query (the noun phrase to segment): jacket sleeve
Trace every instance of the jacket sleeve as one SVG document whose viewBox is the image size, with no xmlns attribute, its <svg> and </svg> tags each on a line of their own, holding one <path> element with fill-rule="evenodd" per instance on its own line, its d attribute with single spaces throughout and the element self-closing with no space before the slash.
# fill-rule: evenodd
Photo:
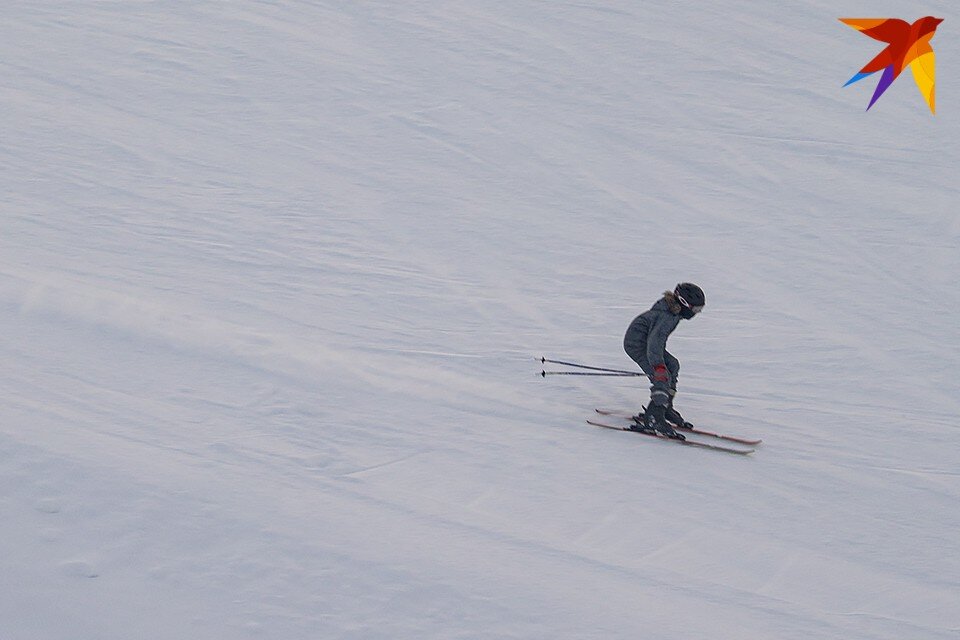
<svg viewBox="0 0 960 640">
<path fill-rule="evenodd" d="M 676 391 L 680 367 L 680 363 L 677 358 L 667 351 L 664 352 L 665 365 L 670 375 L 671 381 L 670 379 L 671 395 L 673 395 Z"/>
<path fill-rule="evenodd" d="M 659 313 L 651 326 L 648 333 L 647 344 L 647 360 L 652 368 L 665 365 L 665 359 L 666 343 L 669 336 L 676 327 L 680 319 L 671 314 Z"/>
</svg>

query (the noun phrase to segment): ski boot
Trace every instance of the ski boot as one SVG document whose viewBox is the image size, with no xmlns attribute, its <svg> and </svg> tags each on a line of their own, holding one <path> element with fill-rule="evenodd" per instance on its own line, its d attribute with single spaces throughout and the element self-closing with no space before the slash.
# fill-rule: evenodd
<svg viewBox="0 0 960 640">
<path fill-rule="evenodd" d="M 665 411 L 664 418 L 666 422 L 675 427 L 693 427 L 685 421 L 683 417 L 673 406 L 673 397 L 671 396 Z"/>
<path fill-rule="evenodd" d="M 671 424 L 666 421 L 665 416 L 668 407 L 662 405 L 652 404 L 639 415 L 634 417 L 635 426 L 632 426 L 631 429 L 655 434 L 678 440 L 686 440 L 685 436 L 675 430 Z"/>
</svg>

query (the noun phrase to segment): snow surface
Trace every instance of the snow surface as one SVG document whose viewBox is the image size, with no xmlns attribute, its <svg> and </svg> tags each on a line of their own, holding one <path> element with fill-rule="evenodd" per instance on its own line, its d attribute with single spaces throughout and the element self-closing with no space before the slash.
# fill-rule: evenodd
<svg viewBox="0 0 960 640">
<path fill-rule="evenodd" d="M 960 635 L 959 322 L 960 59 L 954 3 L 663 1 L 125 1 L 7 0 L 0 23 L 0 360 L 0 637 L 4 640 L 495 638 L 944 639 Z M 702 284 L 708 309 L 675 333 L 669 347 L 683 361 L 678 408 L 704 428 L 765 438 L 749 459 L 693 450 L 585 425 L 595 406 L 636 409 L 648 394 L 638 379 L 539 377 L 541 355 L 625 369 L 621 337 L 630 320 L 681 279 Z M 841 16 L 921 17 L 946 17 L 933 42 L 938 59 L 937 116 L 932 116 L 907 73 L 865 114 L 874 83 L 840 86 L 883 46 L 836 21 Z"/>
</svg>

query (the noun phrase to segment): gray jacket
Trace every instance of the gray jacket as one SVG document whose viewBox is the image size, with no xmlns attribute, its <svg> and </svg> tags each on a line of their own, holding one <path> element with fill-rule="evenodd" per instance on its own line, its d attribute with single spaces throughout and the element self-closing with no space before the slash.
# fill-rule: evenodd
<svg viewBox="0 0 960 640">
<path fill-rule="evenodd" d="M 674 368 L 669 366 L 668 361 L 675 360 L 666 350 L 667 339 L 677 326 L 681 317 L 672 311 L 670 303 L 662 297 L 652 308 L 636 317 L 631 323 L 626 332 L 624 339 L 624 348 L 627 354 L 639 364 L 648 374 L 659 365 L 667 364 L 669 369 Z"/>
</svg>

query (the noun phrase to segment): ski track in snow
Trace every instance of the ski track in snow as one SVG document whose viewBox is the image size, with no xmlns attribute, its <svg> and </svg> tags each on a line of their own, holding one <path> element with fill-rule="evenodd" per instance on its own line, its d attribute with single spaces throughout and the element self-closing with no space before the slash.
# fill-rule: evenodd
<svg viewBox="0 0 960 640">
<path fill-rule="evenodd" d="M 960 226 L 955 175 L 959 134 L 950 67 L 958 57 L 944 1 L 924 9 L 948 20 L 932 42 L 942 66 L 936 118 L 903 76 L 866 115 L 867 82 L 841 89 L 841 83 L 875 53 L 875 44 L 839 23 L 833 4 L 772 5 L 600 2 L 99 2 L 9 2 L 0 29 L 0 183 L 5 193 L 0 238 L 0 491 L 0 538 L 8 546 L 0 570 L 0 638 L 331 638 L 767 638 L 948 639 L 960 632 L 958 419 Z M 595 406 L 635 410 L 647 395 L 641 379 L 540 377 L 540 354 L 627 369 L 620 339 L 629 321 L 680 279 L 700 283 L 710 299 L 704 314 L 676 331 L 669 348 L 683 363 L 678 401 L 687 417 L 709 430 L 764 438 L 748 460 L 648 441 L 585 426 Z M 846 15 L 903 15 L 899 2 L 844 7 Z"/>
</svg>

